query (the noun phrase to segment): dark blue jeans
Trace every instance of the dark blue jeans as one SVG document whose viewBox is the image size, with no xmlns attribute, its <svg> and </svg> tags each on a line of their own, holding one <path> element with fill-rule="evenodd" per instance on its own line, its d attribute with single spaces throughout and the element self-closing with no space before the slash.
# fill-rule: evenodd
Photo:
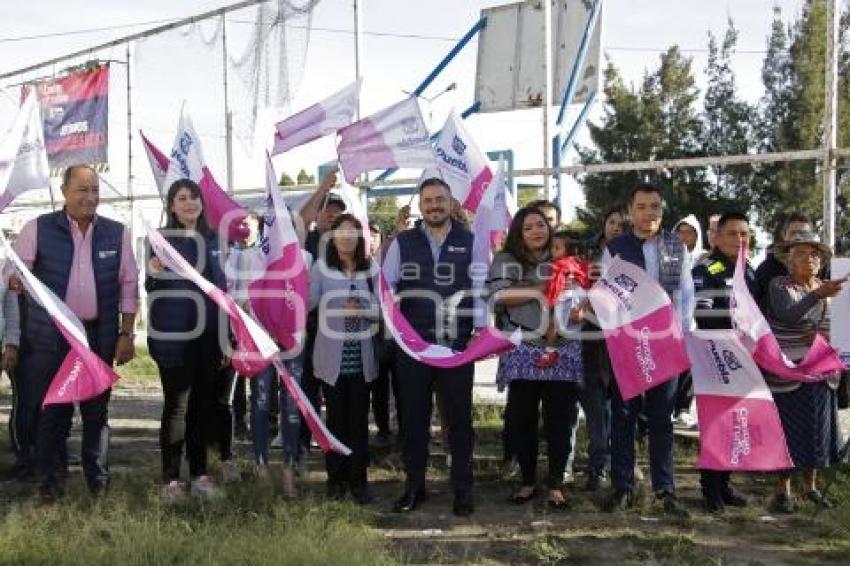
<svg viewBox="0 0 850 566">
<path fill-rule="evenodd" d="M 624 402 L 616 385 L 612 385 L 612 482 L 615 489 L 622 491 L 634 490 L 635 440 L 635 433 L 637 418 L 643 407 L 648 420 L 650 471 L 652 488 L 655 493 L 663 491 L 674 491 L 674 475 L 673 452 L 674 443 L 672 417 L 678 377 L 648 390 L 643 396 L 639 396 Z"/>
<path fill-rule="evenodd" d="M 255 460 L 257 464 L 267 464 L 269 459 L 270 429 L 269 419 L 273 401 L 280 403 L 280 430 L 282 430 L 284 463 L 292 465 L 298 461 L 300 454 L 300 432 L 301 418 L 297 403 L 280 381 L 274 366 L 270 366 L 263 371 L 250 379 L 251 397 L 251 422 Z M 286 368 L 296 381 L 300 383 L 303 371 L 302 361 L 303 353 L 285 362 Z M 279 393 L 275 399 L 275 392 Z"/>
</svg>

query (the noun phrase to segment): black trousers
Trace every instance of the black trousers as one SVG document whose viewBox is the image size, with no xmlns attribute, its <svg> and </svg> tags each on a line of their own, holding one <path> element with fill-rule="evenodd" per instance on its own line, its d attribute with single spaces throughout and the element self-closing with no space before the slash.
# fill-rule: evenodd
<svg viewBox="0 0 850 566">
<path fill-rule="evenodd" d="M 686 412 L 690 410 L 694 397 L 693 379 L 690 370 L 679 375 L 677 386 L 674 411 L 674 415 L 680 412 Z"/>
<path fill-rule="evenodd" d="M 74 411 L 74 404 L 49 405 L 41 410 L 37 425 L 37 441 L 38 467 L 43 488 L 61 487 L 67 475 L 67 439 L 70 433 Z M 96 490 L 106 486 L 109 480 L 108 465 L 109 428 L 108 423 L 108 406 L 111 390 L 107 390 L 97 397 L 78 403 L 83 425 L 81 456 L 84 475 L 89 489 Z M 69 346 L 63 342 L 57 351 L 49 352 L 31 352 L 28 356 L 36 358 L 22 379 L 28 379 L 34 375 L 27 372 L 34 367 L 43 374 L 34 376 L 37 381 L 36 389 L 40 404 L 54 376 L 69 350 Z M 97 322 L 84 323 L 89 344 L 93 351 L 98 352 Z M 111 366 L 112 359 L 104 359 Z"/>
<path fill-rule="evenodd" d="M 227 365 L 218 369 L 215 374 L 213 385 L 213 395 L 214 399 L 213 416 L 215 424 L 213 441 L 217 447 L 222 461 L 230 460 L 233 456 L 232 450 L 233 436 L 233 413 L 231 396 L 235 383 L 236 373 L 231 366 Z"/>
<path fill-rule="evenodd" d="M 378 377 L 370 384 L 371 394 L 371 405 L 375 424 L 379 432 L 387 434 L 391 432 L 390 421 L 390 390 L 392 389 L 393 397 L 395 400 L 397 415 L 400 415 L 401 411 L 399 407 L 399 393 L 398 382 L 394 365 L 391 359 L 385 359 L 379 364 Z"/>
<path fill-rule="evenodd" d="M 730 489 L 729 484 L 731 473 L 728 471 L 700 470 L 700 484 L 704 498 L 711 500 L 715 500 L 720 498 L 725 494 L 729 493 Z"/>
<path fill-rule="evenodd" d="M 238 375 L 235 380 L 232 401 L 232 407 L 233 417 L 236 422 L 246 423 L 247 415 L 247 385 L 245 376 Z"/>
<path fill-rule="evenodd" d="M 448 439 L 452 457 L 451 482 L 455 491 L 470 492 L 473 484 L 472 465 L 473 437 L 472 418 L 472 392 L 474 365 L 470 364 L 456 368 L 448 369 L 434 368 L 420 363 L 399 350 L 396 356 L 400 390 L 402 417 L 401 439 L 402 443 L 402 457 L 405 468 L 407 490 L 417 490 L 424 487 L 429 445 L 433 395 L 436 389 L 442 394 L 448 427 Z"/>
<path fill-rule="evenodd" d="M 339 376 L 335 386 L 323 384 L 327 413 L 327 425 L 329 430 L 335 437 L 353 451 L 348 457 L 333 453 L 326 454 L 326 466 L 329 484 L 346 484 L 353 490 L 364 488 L 367 483 L 367 470 L 369 457 L 368 436 L 369 388 L 362 375 L 356 376 Z"/>
<path fill-rule="evenodd" d="M 216 425 L 214 419 L 215 409 L 214 382 L 220 359 L 215 335 L 205 334 L 187 343 L 184 355 L 184 365 L 175 367 L 159 368 L 164 398 L 161 421 L 160 438 L 163 478 L 166 482 L 179 479 L 183 449 L 185 444 L 191 478 L 207 474 L 207 443 L 214 437 Z"/>
<path fill-rule="evenodd" d="M 548 472 L 548 483 L 550 487 L 556 487 L 562 484 L 567 460 L 572 450 L 570 427 L 577 414 L 577 395 L 575 385 L 567 382 L 548 381 L 514 380 L 509 385 L 513 403 L 513 407 L 510 419 L 513 431 L 510 435 L 521 471 L 523 486 L 535 485 L 538 450 L 538 438 L 540 407 L 542 403 L 543 420 L 547 446 Z"/>
</svg>

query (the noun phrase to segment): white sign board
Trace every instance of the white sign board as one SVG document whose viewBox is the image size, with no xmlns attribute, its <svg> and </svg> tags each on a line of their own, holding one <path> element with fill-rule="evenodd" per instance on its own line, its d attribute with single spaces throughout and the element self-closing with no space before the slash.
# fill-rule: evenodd
<svg viewBox="0 0 850 566">
<path fill-rule="evenodd" d="M 840 294 L 830 300 L 830 314 L 831 326 L 830 333 L 832 346 L 837 349 L 845 364 L 850 365 L 850 284 L 845 284 Z M 850 275 L 850 258 L 833 258 L 831 266 L 831 278 L 836 279 Z"/>
<path fill-rule="evenodd" d="M 510 111 L 542 106 L 544 85 L 543 50 L 544 21 L 542 0 L 528 0 L 523 2 L 498 6 L 482 10 L 481 17 L 487 19 L 478 41 L 478 56 L 476 76 L 476 100 L 481 102 L 480 112 Z M 552 4 L 553 103 L 559 105 L 571 73 L 592 7 L 591 0 L 550 0 Z M 601 17 L 593 32 L 573 103 L 585 102 L 590 94 L 598 89 L 601 57 Z"/>
</svg>

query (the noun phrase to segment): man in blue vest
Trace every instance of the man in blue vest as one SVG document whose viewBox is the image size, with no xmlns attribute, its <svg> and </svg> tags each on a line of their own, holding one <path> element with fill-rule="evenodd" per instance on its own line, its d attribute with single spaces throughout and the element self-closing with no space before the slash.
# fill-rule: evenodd
<svg viewBox="0 0 850 566">
<path fill-rule="evenodd" d="M 675 496 L 673 450 L 674 441 L 672 418 L 678 379 L 674 379 L 650 389 L 643 395 L 624 402 L 616 384 L 612 388 L 612 446 L 611 450 L 613 495 L 607 506 L 609 510 L 622 510 L 635 504 L 635 430 L 637 417 L 643 406 L 648 418 L 650 469 L 653 492 L 668 512 L 684 516 L 688 512 Z M 603 257 L 603 269 L 607 269 L 613 257 L 617 256 L 645 270 L 668 293 L 685 330 L 691 328 L 694 296 L 694 289 L 687 251 L 676 233 L 661 230 L 664 203 L 659 187 L 643 184 L 633 188 L 628 199 L 628 211 L 633 228 L 608 242 Z"/>
<path fill-rule="evenodd" d="M 15 246 L 16 251 L 38 279 L 66 304 L 83 323 L 91 349 L 108 364 L 124 364 L 134 357 L 133 328 L 138 302 L 138 274 L 128 231 L 122 224 L 96 214 L 99 198 L 99 185 L 97 171 L 86 165 L 74 165 L 66 169 L 61 188 L 66 204 L 61 211 L 41 215 L 24 226 Z M 72 404 L 49 405 L 38 413 L 47 390 L 69 349 L 68 345 L 45 310 L 32 297 L 27 298 L 18 371 L 26 389 L 22 408 L 30 417 L 26 433 L 30 444 L 36 447 L 39 474 L 41 478 L 40 494 L 44 500 L 52 500 L 62 495 L 67 471 L 67 442 L 74 409 Z M 108 486 L 107 452 L 109 439 L 107 416 L 110 390 L 79 404 L 83 426 L 81 457 L 85 478 L 92 493 L 99 494 Z M 9 280 L 10 288 L 20 292 L 22 287 L 19 277 L 12 275 Z"/>
<path fill-rule="evenodd" d="M 463 351 L 472 335 L 474 327 L 480 326 L 485 316 L 483 308 L 471 315 L 475 290 L 480 290 L 486 273 L 471 273 L 473 235 L 459 223 L 450 218 L 452 198 L 448 185 L 440 179 L 430 177 L 419 185 L 419 206 L 423 217 L 413 228 L 399 233 L 388 249 L 384 263 L 384 273 L 387 283 L 397 294 L 401 312 L 425 341 Z M 473 435 L 471 411 L 474 363 L 448 370 L 435 368 L 415 360 L 399 349 L 397 363 L 403 427 L 401 431 L 402 456 L 406 474 L 405 492 L 393 505 L 396 512 L 411 512 L 426 498 L 425 480 L 434 389 L 441 393 L 448 427 L 448 439 L 451 457 L 451 480 L 454 491 L 454 514 L 468 517 L 474 510 L 472 491 L 472 461 Z"/>
</svg>

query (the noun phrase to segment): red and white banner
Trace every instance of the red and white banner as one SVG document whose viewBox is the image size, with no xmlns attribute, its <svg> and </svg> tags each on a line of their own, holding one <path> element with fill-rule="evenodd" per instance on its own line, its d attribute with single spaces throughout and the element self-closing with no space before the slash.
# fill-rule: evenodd
<svg viewBox="0 0 850 566">
<path fill-rule="evenodd" d="M 746 248 L 741 248 L 732 281 L 732 318 L 736 329 L 742 334 L 741 339 L 758 365 L 763 369 L 781 378 L 802 382 L 810 382 L 823 381 L 829 374 L 846 369 L 836 350 L 820 334 L 816 335 L 812 345 L 804 358 L 796 364 L 789 360 L 782 351 L 767 321 L 749 292 L 745 279 Z"/>
<path fill-rule="evenodd" d="M 30 271 L 5 239 L 0 235 L 8 258 L 16 267 L 28 292 L 46 311 L 69 344 L 70 349 L 49 387 L 42 405 L 75 403 L 94 398 L 111 388 L 119 379 L 118 374 L 90 349 L 83 325 L 73 312 L 40 281 Z"/>
<path fill-rule="evenodd" d="M 340 139 L 337 149 L 340 164 L 346 180 L 351 183 L 361 174 L 369 170 L 395 168 L 425 168 L 434 165 L 434 157 L 428 132 L 421 115 L 417 99 L 410 97 L 381 111 L 339 130 Z"/>
<path fill-rule="evenodd" d="M 199 185 L 204 204 L 204 213 L 210 225 L 220 232 L 224 231 L 228 241 L 239 241 L 248 237 L 248 229 L 243 223 L 248 214 L 247 210 L 236 202 L 222 189 L 213 176 L 204 159 L 199 136 L 196 132 L 188 112 L 183 108 L 173 146 L 164 175 L 162 169 L 161 153 L 142 133 L 142 138 L 160 194 L 165 198 L 168 188 L 179 179 L 190 179 Z"/>
<path fill-rule="evenodd" d="M 328 98 L 297 113 L 276 124 L 272 155 L 276 155 L 298 146 L 335 132 L 351 123 L 356 112 L 359 96 L 361 81 L 358 80 Z"/>
<path fill-rule="evenodd" d="M 462 121 L 453 110 L 449 115 L 436 141 L 433 149 L 436 163 L 443 180 L 449 184 L 453 195 L 462 205 L 466 209 L 473 212 L 477 210 L 485 192 L 493 179 L 493 174 L 487 157 L 479 148 L 467 131 Z"/>
<path fill-rule="evenodd" d="M 696 331 L 687 335 L 686 342 L 690 359 L 700 427 L 700 452 L 696 466 L 703 469 L 723 470 L 768 471 L 793 468 L 779 415 L 771 394 L 756 364 L 733 330 L 723 331 Z"/>
<path fill-rule="evenodd" d="M 37 101 L 34 92 L 30 92 L 19 111 L 11 128 L 6 134 L 0 147 L 0 212 L 4 209 L 19 195 L 27 191 L 50 188 L 48 159 L 45 146 L 42 122 Z"/>
<path fill-rule="evenodd" d="M 688 369 L 690 365 L 678 316 L 666 292 L 639 267 L 615 257 L 607 271 L 589 291 L 589 297 L 604 334 L 616 380 L 623 399 L 627 400 L 674 378 Z"/>
<path fill-rule="evenodd" d="M 262 273 L 250 274 L 258 278 L 249 284 L 251 309 L 258 320 L 286 351 L 297 347 L 302 341 L 306 326 L 307 310 L 309 299 L 309 275 L 289 210 L 280 194 L 274 169 L 269 156 L 267 154 L 266 171 L 267 196 L 265 213 L 262 218 L 263 230 L 258 245 Z"/>
<path fill-rule="evenodd" d="M 236 353 L 232 359 L 233 368 L 241 374 L 248 376 L 254 375 L 270 364 L 274 364 L 284 384 L 296 400 L 300 410 L 315 438 L 324 451 L 330 450 L 345 455 L 350 454 L 350 450 L 336 439 L 327 429 L 306 398 L 300 387 L 288 373 L 280 357 L 278 348 L 266 331 L 233 301 L 233 299 L 204 278 L 155 230 L 146 225 L 147 236 L 152 249 L 161 262 L 175 273 L 193 282 L 228 315 L 237 343 Z"/>
</svg>

